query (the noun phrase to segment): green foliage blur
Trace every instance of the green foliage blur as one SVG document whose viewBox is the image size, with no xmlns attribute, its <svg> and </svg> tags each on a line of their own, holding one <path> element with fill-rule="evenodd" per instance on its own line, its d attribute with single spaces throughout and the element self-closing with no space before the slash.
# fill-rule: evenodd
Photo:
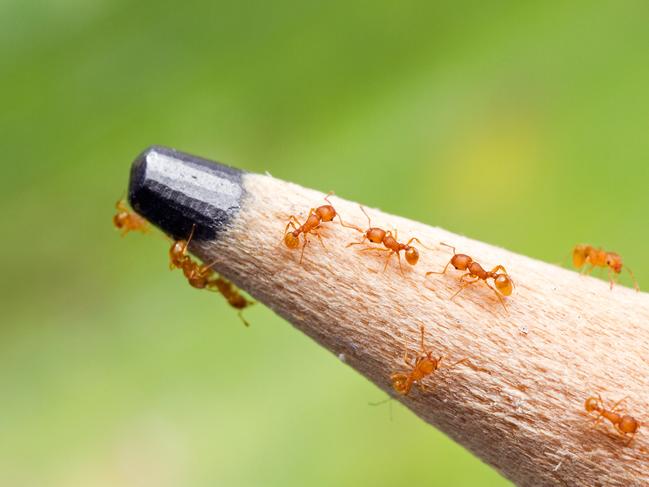
<svg viewBox="0 0 649 487">
<path fill-rule="evenodd" d="M 125 193 L 131 159 L 150 144 L 161 144 L 327 191 L 547 261 L 567 264 L 571 246 L 582 241 L 620 251 L 645 287 L 649 286 L 647 199 L 649 136 L 649 3 L 643 1 L 451 2 L 247 1 L 3 0 L 0 4 L 0 127 L 2 212 L 0 366 L 0 485 L 5 486 L 393 486 L 397 485 L 490 486 L 508 485 L 495 471 L 396 404 L 391 422 L 388 406 L 367 406 L 385 394 L 259 304 L 246 314 L 253 326 L 247 330 L 218 296 L 195 291 L 167 269 L 167 242 L 157 235 L 120 237 L 111 226 L 114 202 Z"/>
</svg>

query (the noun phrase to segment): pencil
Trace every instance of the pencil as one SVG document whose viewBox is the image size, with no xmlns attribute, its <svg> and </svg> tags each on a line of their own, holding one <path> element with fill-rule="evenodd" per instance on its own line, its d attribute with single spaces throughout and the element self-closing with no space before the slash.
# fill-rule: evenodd
<svg viewBox="0 0 649 487">
<path fill-rule="evenodd" d="M 195 225 L 190 251 L 260 301 L 347 363 L 430 424 L 439 429 L 519 485 L 649 485 L 648 439 L 642 427 L 630 445 L 606 422 L 595 425 L 584 409 L 585 398 L 599 394 L 611 403 L 627 396 L 623 408 L 642 422 L 649 408 L 649 301 L 646 295 L 618 285 L 611 292 L 608 283 L 433 227 L 367 207 L 373 226 L 398 230 L 399 242 L 416 237 L 431 250 L 419 246 L 421 257 L 414 267 L 393 257 L 384 271 L 387 252 L 364 251 L 347 243 L 360 240 L 361 233 L 341 225 L 337 219 L 319 226 L 323 244 L 312 234 L 300 263 L 301 248 L 289 250 L 282 241 L 291 214 L 303 222 L 311 209 L 325 204 L 323 193 L 264 175 L 249 173 L 160 146 L 153 146 L 139 155 L 132 165 L 128 198 L 134 210 L 173 238 L 186 239 Z M 454 298 L 462 273 L 452 268 L 444 275 L 425 275 L 427 271 L 441 272 L 453 254 L 441 241 L 474 258 L 487 269 L 502 264 L 516 285 L 504 308 L 494 291 L 481 282 L 470 285 Z M 405 349 L 418 353 L 420 326 L 425 328 L 425 344 L 435 355 L 444 357 L 439 369 L 423 380 L 424 390 L 414 387 L 407 396 L 397 394 L 392 387 L 391 374 L 409 371 L 403 359 Z M 345 222 L 363 229 L 369 225 L 358 204 L 333 195 L 330 200 Z M 464 359 L 469 361 L 452 368 L 447 366 Z"/>
</svg>

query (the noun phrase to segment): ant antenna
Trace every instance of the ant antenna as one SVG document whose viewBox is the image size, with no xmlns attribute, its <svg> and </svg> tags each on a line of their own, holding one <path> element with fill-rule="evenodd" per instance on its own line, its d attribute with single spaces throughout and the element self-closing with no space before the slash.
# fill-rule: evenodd
<svg viewBox="0 0 649 487">
<path fill-rule="evenodd" d="M 439 242 L 441 243 L 439 244 L 447 247 L 451 249 L 452 249 L 453 253 L 456 254 L 456 250 L 454 246 L 447 244 L 443 242 Z"/>
<path fill-rule="evenodd" d="M 330 200 L 329 201 L 329 197 L 335 194 L 334 191 L 329 191 L 325 197 L 324 196 L 324 200 L 330 205 L 333 206 Z"/>
<path fill-rule="evenodd" d="M 360 208 L 363 213 L 364 213 L 368 220 L 368 228 L 371 228 L 371 221 L 370 217 L 362 205 L 360 205 Z"/>
</svg>

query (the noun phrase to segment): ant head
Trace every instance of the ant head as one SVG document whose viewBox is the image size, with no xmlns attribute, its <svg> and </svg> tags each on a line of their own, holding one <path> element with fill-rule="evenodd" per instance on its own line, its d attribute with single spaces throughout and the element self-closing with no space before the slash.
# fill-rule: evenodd
<svg viewBox="0 0 649 487">
<path fill-rule="evenodd" d="M 494 283 L 498 291 L 505 296 L 511 295 L 513 290 L 513 282 L 507 274 L 499 274 L 494 278 Z"/>
<path fill-rule="evenodd" d="M 620 273 L 622 269 L 622 259 L 618 254 L 614 253 L 608 253 L 606 256 L 606 266 L 610 267 L 615 273 Z"/>
<path fill-rule="evenodd" d="M 182 240 L 178 240 L 173 242 L 171 247 L 169 251 L 170 257 L 174 258 L 178 258 L 184 256 L 186 252 L 188 241 Z"/>
<path fill-rule="evenodd" d="M 316 208 L 316 213 L 320 218 L 322 222 L 329 222 L 334 219 L 336 215 L 336 211 L 333 206 L 329 205 L 324 205 Z"/>
<path fill-rule="evenodd" d="M 116 214 L 115 214 L 113 218 L 113 222 L 114 226 L 121 229 L 125 226 L 127 220 L 129 215 L 126 211 L 121 211 Z"/>
<path fill-rule="evenodd" d="M 369 228 L 366 232 L 366 236 L 369 241 L 373 243 L 382 243 L 386 235 L 386 231 L 380 228 Z"/>
<path fill-rule="evenodd" d="M 601 402 L 599 398 L 591 397 L 589 397 L 585 402 L 585 408 L 587 412 L 597 411 L 602 408 L 601 407 Z"/>
<path fill-rule="evenodd" d="M 419 253 L 417 249 L 413 247 L 408 247 L 405 251 L 405 258 L 408 263 L 413 266 L 417 264 L 419 257 Z"/>
<path fill-rule="evenodd" d="M 392 377 L 392 385 L 395 391 L 401 394 L 407 394 L 408 390 L 408 377 L 404 374 L 394 374 Z"/>
<path fill-rule="evenodd" d="M 463 254 L 454 254 L 451 260 L 451 264 L 458 270 L 462 270 L 462 271 L 466 270 L 473 261 L 473 260 L 470 256 Z"/>
<path fill-rule="evenodd" d="M 297 248 L 299 244 L 299 237 L 295 235 L 294 236 L 294 232 L 289 232 L 285 234 L 284 238 L 284 242 L 285 244 L 288 248 L 293 249 Z"/>
</svg>

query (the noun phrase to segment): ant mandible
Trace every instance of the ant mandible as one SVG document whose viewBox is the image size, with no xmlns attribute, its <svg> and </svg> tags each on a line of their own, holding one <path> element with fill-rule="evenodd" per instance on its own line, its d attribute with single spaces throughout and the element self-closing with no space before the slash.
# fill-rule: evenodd
<svg viewBox="0 0 649 487">
<path fill-rule="evenodd" d="M 500 265 L 495 266 L 491 271 L 487 271 L 477 262 L 471 257 L 465 254 L 458 254 L 453 246 L 441 242 L 441 245 L 451 248 L 454 254 L 441 272 L 435 272 L 431 271 L 426 273 L 426 277 L 432 274 L 444 275 L 451 264 L 455 269 L 467 272 L 461 276 L 460 281 L 461 285 L 459 290 L 450 299 L 455 298 L 459 293 L 472 284 L 480 280 L 484 281 L 487 286 L 495 293 L 503 307 L 507 310 L 504 300 L 502 296 L 511 296 L 513 289 L 513 281 L 509 276 L 504 266 Z M 487 283 L 487 279 L 493 279 L 495 288 Z"/>
<path fill-rule="evenodd" d="M 585 274 L 590 274 L 595 267 L 608 268 L 608 272 L 611 290 L 618 279 L 623 266 L 622 259 L 620 255 L 614 252 L 608 252 L 601 249 L 597 249 L 590 245 L 584 244 L 579 244 L 574 247 L 572 255 L 573 260 L 573 264 L 577 269 L 581 269 L 586 264 L 590 264 L 590 268 L 584 270 Z M 634 288 L 639 292 L 639 287 L 637 282 L 631 269 L 627 266 L 626 268 L 630 275 L 634 283 Z"/>
<path fill-rule="evenodd" d="M 316 208 L 311 208 L 305 222 L 301 225 L 296 216 L 291 215 L 285 229 L 285 234 L 283 238 L 284 244 L 290 249 L 296 249 L 299 245 L 299 236 L 302 234 L 304 241 L 299 263 L 302 263 L 305 248 L 308 243 L 307 235 L 311 233 L 316 235 L 324 248 L 326 248 L 318 229 L 323 222 L 329 222 L 333 220 L 337 214 L 336 210 L 330 202 L 329 197 L 332 193 L 328 193 L 324 198 L 328 204 L 320 206 Z M 293 230 L 289 231 L 290 226 Z"/>
<path fill-rule="evenodd" d="M 396 229 L 393 236 L 391 231 L 387 231 L 381 228 L 376 227 L 372 227 L 370 218 L 363 206 L 359 207 L 368 219 L 368 228 L 364 230 L 354 225 L 346 223 L 340 220 L 342 226 L 354 229 L 363 234 L 361 241 L 348 243 L 346 247 L 363 244 L 367 240 L 372 243 L 384 245 L 385 248 L 380 248 L 368 246 L 360 251 L 388 251 L 390 253 L 386 260 L 383 271 L 387 269 L 390 259 L 396 254 L 398 259 L 399 267 L 401 273 L 403 276 L 403 270 L 400 258 L 400 252 L 404 250 L 404 255 L 407 263 L 413 266 L 416 265 L 419 259 L 419 251 L 409 244 L 415 241 L 424 248 L 428 248 L 417 238 L 413 237 L 404 244 L 397 241 L 398 234 Z"/>
<path fill-rule="evenodd" d="M 441 356 L 437 358 L 433 357 L 432 352 L 426 348 L 424 341 L 425 329 L 422 324 L 420 327 L 420 353 L 416 356 L 414 364 L 410 359 L 408 348 L 405 349 L 403 360 L 405 365 L 409 367 L 411 371 L 405 372 L 398 372 L 391 375 L 392 386 L 396 392 L 402 395 L 408 395 L 413 385 L 416 384 L 422 391 L 426 391 L 421 381 L 426 377 L 432 374 L 438 369 L 441 362 L 444 357 Z M 468 362 L 467 357 L 453 364 L 448 367 L 453 367 L 459 364 Z"/>
<path fill-rule="evenodd" d="M 143 233 L 148 233 L 149 229 L 149 224 L 144 218 L 129 210 L 122 198 L 116 202 L 115 207 L 117 209 L 117 213 L 113 217 L 113 224 L 117 229 L 121 230 L 121 236 L 125 236 L 130 231 L 139 231 Z"/>
<path fill-rule="evenodd" d="M 192 260 L 187 254 L 187 248 L 193 236 L 196 227 L 194 224 L 187 240 L 177 240 L 173 242 L 169 252 L 171 269 L 180 268 L 191 286 L 198 289 L 205 289 L 221 293 L 223 296 L 232 307 L 238 310 L 238 315 L 246 327 L 250 325 L 243 317 L 242 310 L 255 303 L 245 298 L 231 282 L 216 274 L 211 267 L 214 263 L 200 265 Z"/>
<path fill-rule="evenodd" d="M 585 402 L 585 408 L 588 413 L 594 412 L 598 414 L 595 424 L 599 423 L 602 418 L 609 420 L 619 433 L 626 439 L 629 434 L 630 436 L 625 446 L 630 445 L 641 424 L 636 419 L 629 415 L 621 415 L 615 412 L 618 407 L 626 398 L 619 400 L 612 406 L 610 410 L 606 408 L 600 395 L 596 397 L 588 397 Z"/>
</svg>

